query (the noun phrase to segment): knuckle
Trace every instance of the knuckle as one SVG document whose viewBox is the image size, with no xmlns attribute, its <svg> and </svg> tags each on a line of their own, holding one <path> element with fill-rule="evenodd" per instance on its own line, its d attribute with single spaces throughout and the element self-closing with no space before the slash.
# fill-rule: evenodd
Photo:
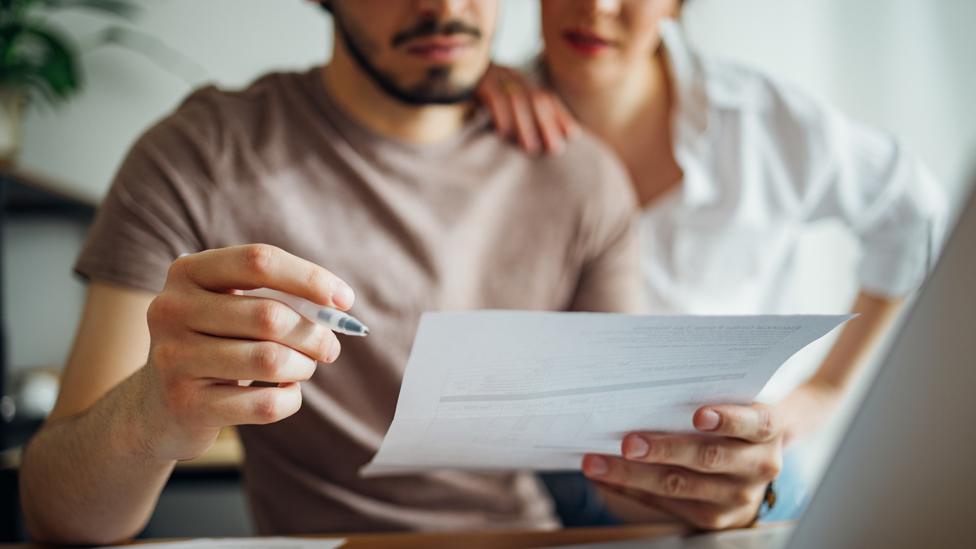
<svg viewBox="0 0 976 549">
<path fill-rule="evenodd" d="M 706 518 L 706 523 L 705 528 L 709 530 L 724 530 L 730 527 L 731 523 L 731 520 L 728 514 L 720 511 L 715 511 L 708 514 Z"/>
<path fill-rule="evenodd" d="M 687 486 L 687 478 L 683 474 L 673 471 L 666 475 L 664 483 L 664 490 L 667 496 L 675 497 L 685 493 Z"/>
<path fill-rule="evenodd" d="M 731 503 L 737 507 L 747 506 L 751 506 L 754 502 L 756 498 L 752 490 L 744 487 L 740 487 L 732 490 L 730 499 Z"/>
<path fill-rule="evenodd" d="M 155 368 L 167 369 L 178 362 L 181 351 L 180 345 L 165 343 L 159 343 L 150 350 L 149 361 Z"/>
<path fill-rule="evenodd" d="M 767 481 L 770 481 L 777 478 L 782 468 L 782 464 L 780 459 L 767 459 L 759 462 L 758 467 L 757 467 L 760 478 Z"/>
<path fill-rule="evenodd" d="M 246 246 L 243 252 L 245 268 L 252 274 L 261 280 L 271 275 L 274 260 L 278 250 L 273 246 L 265 244 L 252 244 Z"/>
<path fill-rule="evenodd" d="M 322 269 L 313 266 L 309 270 L 306 276 L 306 283 L 307 287 L 312 289 L 317 295 L 329 295 L 332 291 L 332 286 L 331 282 Z"/>
<path fill-rule="evenodd" d="M 277 344 L 270 342 L 264 342 L 256 345 L 254 349 L 254 364 L 259 374 L 268 378 L 273 378 L 277 375 L 279 368 L 280 352 Z"/>
<path fill-rule="evenodd" d="M 269 392 L 256 399 L 253 406 L 253 414 L 258 423 L 270 423 L 277 420 L 279 411 L 279 406 L 274 392 Z"/>
<path fill-rule="evenodd" d="M 147 322 L 151 328 L 169 321 L 179 314 L 179 306 L 176 301 L 164 293 L 153 299 L 150 304 L 147 311 Z"/>
<path fill-rule="evenodd" d="M 725 452 L 721 445 L 714 443 L 707 443 L 700 446 L 698 454 L 698 463 L 703 470 L 711 471 L 719 468 L 724 462 L 726 457 Z"/>
<path fill-rule="evenodd" d="M 758 430 L 757 434 L 760 439 L 765 440 L 769 440 L 776 437 L 778 430 L 776 419 L 770 408 L 763 406 L 757 407 L 758 419 Z"/>
<path fill-rule="evenodd" d="M 654 458 L 658 460 L 666 461 L 671 459 L 673 455 L 674 449 L 672 440 L 668 438 L 662 438 L 654 441 L 651 445 L 651 452 Z"/>
<path fill-rule="evenodd" d="M 270 300 L 265 300 L 265 302 L 258 304 L 255 317 L 260 336 L 269 338 L 277 336 L 282 328 L 281 304 Z"/>
<path fill-rule="evenodd" d="M 179 257 L 170 264 L 167 273 L 167 282 L 176 279 L 184 277 L 186 275 L 189 261 L 186 257 Z"/>
<path fill-rule="evenodd" d="M 705 509 L 695 514 L 690 521 L 696 528 L 703 530 L 717 530 L 722 529 L 723 523 L 723 517 L 721 512 L 717 510 Z"/>
</svg>

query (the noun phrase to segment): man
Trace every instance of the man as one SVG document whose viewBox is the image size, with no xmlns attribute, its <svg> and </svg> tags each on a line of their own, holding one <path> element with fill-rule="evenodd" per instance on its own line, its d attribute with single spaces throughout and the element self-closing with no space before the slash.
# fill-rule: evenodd
<svg viewBox="0 0 976 549">
<path fill-rule="evenodd" d="M 423 310 L 490 308 L 630 311 L 641 302 L 631 221 L 633 204 L 625 174 L 611 156 L 584 135 L 570 143 L 563 158 L 531 158 L 498 138 L 468 98 L 487 66 L 497 7 L 495 0 L 337 0 L 324 5 L 333 12 L 336 38 L 331 63 L 305 73 L 270 74 L 239 93 L 207 88 L 196 93 L 137 141 L 118 173 L 75 269 L 90 281 L 86 306 L 55 411 L 25 452 L 21 478 L 23 503 L 29 530 L 38 541 L 102 544 L 133 536 L 144 526 L 176 461 L 204 453 L 223 426 L 237 425 L 246 450 L 245 478 L 259 533 L 278 533 L 418 529 L 544 528 L 556 525 L 548 499 L 532 475 L 453 472 L 364 480 L 356 472 L 375 452 L 393 416 L 402 374 L 418 319 Z M 285 291 L 321 304 L 350 309 L 372 329 L 368 338 L 340 341 L 276 301 L 239 295 L 260 286 Z"/>
<path fill-rule="evenodd" d="M 144 526 L 175 463 L 206 451 L 222 426 L 237 425 L 246 449 L 245 475 L 252 508 L 261 534 L 410 529 L 542 528 L 556 526 L 550 502 L 532 475 L 451 472 L 366 480 L 356 474 L 375 452 L 392 418 L 404 366 L 420 313 L 425 310 L 487 308 L 634 311 L 641 302 L 632 227 L 633 198 L 622 168 L 587 135 L 571 141 L 560 158 L 532 158 L 509 146 L 489 129 L 486 115 L 467 101 L 486 67 L 497 6 L 495 0 L 338 0 L 323 4 L 333 12 L 337 38 L 331 63 L 304 73 L 268 75 L 240 93 L 200 90 L 136 143 L 117 176 L 75 269 L 91 281 L 85 310 L 54 413 L 25 451 L 21 476 L 23 503 L 29 530 L 39 540 L 84 543 L 110 542 L 133 535 Z M 622 440 L 622 451 L 644 466 L 607 466 L 606 457 L 588 456 L 583 464 L 589 475 L 625 496 L 610 503 L 617 515 L 645 520 L 649 510 L 693 509 L 707 527 L 735 527 L 755 515 L 761 493 L 777 467 L 781 434 L 774 417 L 763 407 L 703 407 L 694 418 L 699 430 L 726 437 L 723 446 L 680 435 L 655 441 L 653 451 L 640 453 L 632 434 Z M 341 345 L 334 335 L 274 301 L 237 295 L 260 286 L 285 291 L 321 304 L 350 309 L 372 329 L 369 338 L 346 340 L 336 365 L 316 369 L 317 362 L 336 363 Z M 759 434 L 766 445 L 744 443 Z M 735 464 L 750 466 L 731 476 Z"/>
</svg>

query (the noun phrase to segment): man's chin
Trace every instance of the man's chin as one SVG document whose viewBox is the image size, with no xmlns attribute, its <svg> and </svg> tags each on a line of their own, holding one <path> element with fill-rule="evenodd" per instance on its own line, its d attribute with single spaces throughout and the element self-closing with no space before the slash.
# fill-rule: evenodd
<svg viewBox="0 0 976 549">
<path fill-rule="evenodd" d="M 445 92 L 408 92 L 395 97 L 405 103 L 415 106 L 454 105 L 465 103 L 472 99 L 474 95 L 475 88 L 465 89 L 465 90 Z"/>
<path fill-rule="evenodd" d="M 388 81 L 381 81 L 377 83 L 392 97 L 404 103 L 414 106 L 443 105 L 455 105 L 469 101 L 473 96 L 477 87 L 478 79 L 471 83 L 464 83 L 450 82 L 445 79 L 450 70 L 446 68 L 434 68 L 429 72 L 433 73 L 423 82 L 409 86 L 398 85 Z M 432 74 L 439 69 L 444 71 L 440 74 Z"/>
</svg>

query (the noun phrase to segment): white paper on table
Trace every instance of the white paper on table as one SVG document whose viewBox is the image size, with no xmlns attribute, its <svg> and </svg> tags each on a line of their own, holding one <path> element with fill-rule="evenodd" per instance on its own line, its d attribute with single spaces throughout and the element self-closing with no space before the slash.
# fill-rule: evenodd
<svg viewBox="0 0 976 549">
<path fill-rule="evenodd" d="M 360 471 L 363 477 L 420 472 L 443 468 L 483 470 L 578 470 L 584 452 L 619 453 L 622 436 L 631 431 L 692 431 L 692 414 L 701 404 L 750 404 L 781 364 L 798 351 L 850 319 L 852 315 L 757 316 L 644 316 L 600 313 L 561 313 L 518 311 L 477 311 L 423 314 L 406 368 L 394 419 L 375 458 Z"/>
<path fill-rule="evenodd" d="M 345 543 L 345 539 L 325 539 L 303 538 L 270 537 L 266 538 L 201 538 L 185 541 L 175 542 L 155 543 L 144 546 L 154 549 L 203 549 L 224 548 L 247 549 L 335 549 L 340 547 Z M 131 549 L 132 545 L 126 545 L 127 548 Z"/>
</svg>

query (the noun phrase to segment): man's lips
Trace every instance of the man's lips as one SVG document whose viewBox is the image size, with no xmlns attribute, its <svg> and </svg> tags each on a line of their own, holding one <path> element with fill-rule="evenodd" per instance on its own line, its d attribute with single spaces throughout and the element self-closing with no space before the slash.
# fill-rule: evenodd
<svg viewBox="0 0 976 549">
<path fill-rule="evenodd" d="M 581 30 L 570 30 L 563 33 L 563 38 L 570 47 L 580 53 L 587 55 L 597 55 L 616 45 L 613 41 L 604 38 L 592 32 Z"/>
<path fill-rule="evenodd" d="M 405 46 L 406 52 L 427 61 L 441 63 L 451 62 L 456 60 L 468 52 L 472 45 L 471 41 L 460 37 L 444 36 L 436 36 L 411 40 Z"/>
</svg>

